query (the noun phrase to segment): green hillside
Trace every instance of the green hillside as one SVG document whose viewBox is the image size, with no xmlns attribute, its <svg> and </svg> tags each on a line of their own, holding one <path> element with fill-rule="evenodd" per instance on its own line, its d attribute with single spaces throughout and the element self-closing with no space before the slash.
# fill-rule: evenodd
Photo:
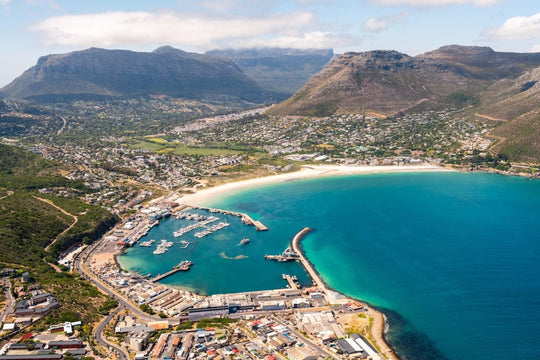
<svg viewBox="0 0 540 360">
<path fill-rule="evenodd" d="M 89 283 L 77 275 L 58 271 L 53 266 L 59 254 L 77 242 L 91 242 L 95 240 L 116 222 L 116 216 L 97 206 L 87 204 L 75 197 L 67 198 L 41 193 L 37 190 L 43 188 L 64 188 L 83 194 L 87 189 L 81 184 L 59 176 L 62 166 L 21 149 L 0 144 L 0 221 L 0 268 L 10 267 L 29 272 L 31 277 L 45 289 L 54 293 L 63 306 L 51 314 L 46 321 L 53 322 L 65 321 L 69 319 L 81 319 L 86 322 L 95 321 L 99 316 L 99 308 L 107 299 Z M 54 241 L 54 243 L 47 251 L 46 247 Z"/>
<path fill-rule="evenodd" d="M 61 165 L 44 159 L 39 156 L 15 147 L 0 144 L 0 188 L 5 195 L 0 201 L 3 215 L 0 220 L 0 261 L 24 264 L 30 264 L 38 258 L 42 258 L 47 255 L 44 249 L 59 234 L 70 226 L 73 222 L 73 218 L 66 215 L 56 208 L 53 204 L 78 218 L 77 224 L 65 234 L 64 233 L 50 250 L 49 254 L 55 257 L 75 243 L 83 240 L 89 242 L 94 240 L 109 227 L 115 223 L 115 217 L 107 211 L 99 207 L 87 204 L 76 198 L 67 198 L 41 194 L 36 190 L 46 188 L 63 188 L 70 189 L 74 192 L 83 193 L 88 191 L 82 183 L 69 180 L 60 175 Z"/>
</svg>

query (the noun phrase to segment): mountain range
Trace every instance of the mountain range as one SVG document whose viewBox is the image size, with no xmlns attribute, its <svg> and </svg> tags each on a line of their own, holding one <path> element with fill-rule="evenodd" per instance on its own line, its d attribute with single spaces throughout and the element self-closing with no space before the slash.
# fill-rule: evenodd
<svg viewBox="0 0 540 360">
<path fill-rule="evenodd" d="M 268 115 L 325 116 L 338 113 L 357 113 L 379 116 L 452 108 L 468 108 L 468 115 L 497 122 L 498 126 L 490 134 L 497 142 L 494 149 L 511 155 L 513 159 L 540 161 L 540 53 L 519 53 L 497 52 L 488 47 L 473 47 L 450 45 L 414 57 L 392 50 L 377 50 L 365 52 L 350 52 L 334 57 L 332 50 L 250 49 L 209 51 L 205 54 L 195 54 L 165 46 L 148 53 L 119 50 L 90 49 L 63 54 L 45 56 L 11 83 L 0 90 L 0 96 L 46 101 L 163 95 L 211 102 L 226 100 L 235 104 L 274 103 L 285 98 L 305 81 L 309 79 L 293 96 L 269 109 Z"/>
<path fill-rule="evenodd" d="M 151 52 L 138 52 L 123 50 L 109 50 L 94 48 L 62 54 L 49 55 L 41 57 L 36 64 L 12 82 L 0 90 L 6 97 L 32 99 L 40 101 L 54 101 L 66 99 L 96 99 L 114 97 L 134 97 L 152 95 L 164 95 L 181 98 L 211 101 L 225 99 L 258 103 L 277 100 L 276 94 L 263 88 L 242 72 L 234 62 L 227 58 L 185 52 L 165 45 Z"/>
</svg>

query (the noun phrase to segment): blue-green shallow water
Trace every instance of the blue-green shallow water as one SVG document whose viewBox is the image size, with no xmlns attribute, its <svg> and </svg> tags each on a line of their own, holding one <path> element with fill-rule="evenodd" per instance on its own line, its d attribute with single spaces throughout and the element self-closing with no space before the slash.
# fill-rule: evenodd
<svg viewBox="0 0 540 360">
<path fill-rule="evenodd" d="M 268 225 L 271 230 L 258 240 L 270 254 L 284 247 L 295 233 L 305 226 L 313 227 L 316 231 L 308 235 L 302 243 L 308 257 L 329 285 L 344 293 L 367 301 L 386 310 L 390 323 L 389 340 L 402 358 L 415 359 L 540 359 L 540 236 L 538 225 L 540 218 L 540 181 L 488 174 L 432 173 L 412 173 L 408 174 L 381 174 L 315 179 L 271 185 L 233 194 L 208 205 L 246 212 Z M 229 282 L 254 285 L 250 278 L 259 275 L 265 261 L 257 260 L 248 274 L 224 271 L 202 279 L 208 293 L 226 275 Z M 283 264 L 274 264 L 279 269 L 271 269 L 280 275 Z"/>
</svg>

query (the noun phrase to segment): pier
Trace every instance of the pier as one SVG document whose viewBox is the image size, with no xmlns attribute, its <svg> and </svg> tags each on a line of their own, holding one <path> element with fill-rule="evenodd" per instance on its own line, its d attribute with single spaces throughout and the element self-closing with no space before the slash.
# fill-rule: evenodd
<svg viewBox="0 0 540 360">
<path fill-rule="evenodd" d="M 159 281 L 176 273 L 177 272 L 181 271 L 183 270 L 179 267 L 176 267 L 171 270 L 163 274 L 158 275 L 150 280 L 151 282 L 155 282 Z"/>
<path fill-rule="evenodd" d="M 241 218 L 243 223 L 247 225 L 254 226 L 257 231 L 266 231 L 269 229 L 262 222 L 252 219 L 249 215 L 242 213 L 233 211 L 211 208 L 207 207 L 193 206 L 192 208 L 210 211 L 210 212 L 236 216 Z"/>
</svg>

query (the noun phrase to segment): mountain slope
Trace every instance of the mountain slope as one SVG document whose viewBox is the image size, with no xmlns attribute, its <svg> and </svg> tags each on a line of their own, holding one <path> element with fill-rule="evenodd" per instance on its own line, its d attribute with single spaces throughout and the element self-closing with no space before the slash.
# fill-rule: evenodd
<svg viewBox="0 0 540 360">
<path fill-rule="evenodd" d="M 264 88 L 273 91 L 285 94 L 289 96 L 298 90 L 315 74 L 321 70 L 330 61 L 333 56 L 333 51 L 330 49 L 326 50 L 308 49 L 264 48 L 252 48 L 250 49 L 238 49 L 214 50 L 206 52 L 206 54 L 215 55 L 232 59 L 247 75 L 253 79 Z"/>
<path fill-rule="evenodd" d="M 161 47 L 149 53 L 120 50 L 108 50 L 95 48 L 63 54 L 41 56 L 36 65 L 26 71 L 11 83 L 0 90 L 0 92 L 12 98 L 31 98 L 45 100 L 63 98 L 134 97 L 148 95 L 165 95 L 181 98 L 210 100 L 233 99 L 258 103 L 273 99 L 273 93 L 263 89 L 241 71 L 231 60 L 218 57 L 189 53 L 169 47 Z"/>
<path fill-rule="evenodd" d="M 477 114 L 502 120 L 502 123 L 488 134 L 498 140 L 492 150 L 502 153 L 515 160 L 540 163 L 540 66 L 515 79 L 504 79 L 491 86 L 481 96 L 482 104 L 477 110 Z"/>
<path fill-rule="evenodd" d="M 499 53 L 484 47 L 467 47 L 452 45 L 414 57 L 394 51 L 372 51 L 361 53 L 347 53 L 334 59 L 291 98 L 271 108 L 270 113 L 280 115 L 301 115 L 322 116 L 334 113 L 374 113 L 388 115 L 403 111 L 410 112 L 429 109 L 441 109 L 453 106 L 461 106 L 478 103 L 478 94 L 496 81 L 510 76 L 515 77 L 532 68 L 540 66 L 540 54 L 525 54 Z"/>
</svg>

